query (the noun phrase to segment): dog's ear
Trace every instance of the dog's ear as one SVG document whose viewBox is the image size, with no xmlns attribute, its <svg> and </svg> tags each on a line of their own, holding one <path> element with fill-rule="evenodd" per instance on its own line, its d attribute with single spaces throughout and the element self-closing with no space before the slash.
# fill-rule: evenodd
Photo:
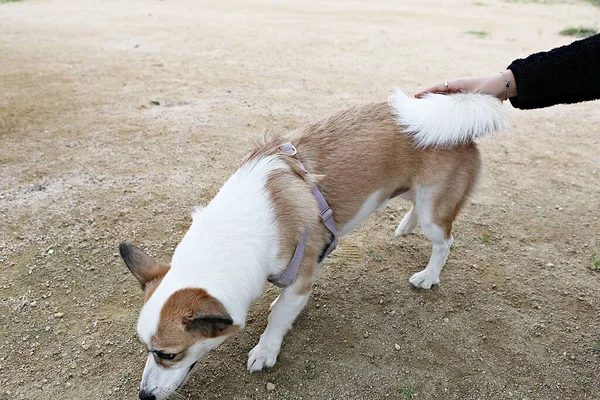
<svg viewBox="0 0 600 400">
<path fill-rule="evenodd" d="M 229 327 L 233 324 L 233 320 L 224 307 L 219 301 L 210 295 L 206 294 L 201 300 L 196 303 L 196 309 L 191 317 L 184 317 L 184 324 L 189 331 L 195 331 L 205 336 L 212 337 L 218 336 Z"/>
<path fill-rule="evenodd" d="M 218 336 L 230 326 L 234 323 L 232 319 L 229 315 L 204 315 L 200 314 L 190 318 L 186 318 L 184 321 L 187 329 L 191 331 L 196 331 L 205 336 L 210 337 Z"/>
<path fill-rule="evenodd" d="M 122 242 L 119 247 L 120 254 L 131 273 L 138 279 L 142 286 L 142 290 L 146 288 L 146 284 L 164 275 L 168 269 L 168 267 L 161 264 L 156 261 L 142 250 L 130 243 Z"/>
</svg>

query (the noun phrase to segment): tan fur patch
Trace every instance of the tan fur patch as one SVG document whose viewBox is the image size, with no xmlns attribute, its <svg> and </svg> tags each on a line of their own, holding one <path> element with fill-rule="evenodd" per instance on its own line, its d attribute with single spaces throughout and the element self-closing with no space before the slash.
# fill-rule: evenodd
<svg viewBox="0 0 600 400">
<path fill-rule="evenodd" d="M 175 361 L 184 357 L 188 348 L 198 341 L 211 337 L 234 334 L 240 327 L 236 325 L 230 325 L 226 329 L 207 335 L 187 328 L 186 320 L 200 314 L 204 315 L 229 316 L 222 304 L 203 289 L 195 288 L 180 289 L 170 296 L 161 311 L 158 327 L 156 332 L 152 339 L 151 347 L 159 349 L 165 353 L 180 354 Z M 167 366 L 173 363 L 158 359 L 157 361 Z"/>
<path fill-rule="evenodd" d="M 437 194 L 433 202 L 433 221 L 444 230 L 446 238 L 450 237 L 453 223 L 464 203 L 476 186 L 481 168 L 481 161 L 479 152 L 474 143 L 463 147 L 437 151 L 432 157 L 435 167 L 428 171 L 428 179 L 437 190 Z"/>
</svg>

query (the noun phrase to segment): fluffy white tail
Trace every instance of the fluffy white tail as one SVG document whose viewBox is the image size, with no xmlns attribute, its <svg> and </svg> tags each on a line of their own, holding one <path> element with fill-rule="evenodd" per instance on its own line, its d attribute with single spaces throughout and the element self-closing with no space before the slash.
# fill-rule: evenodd
<svg viewBox="0 0 600 400">
<path fill-rule="evenodd" d="M 435 94 L 427 94 L 423 99 L 416 99 L 398 90 L 394 95 L 389 97 L 388 102 L 392 109 L 397 123 L 404 128 L 414 139 L 418 147 L 448 147 L 468 143 L 479 137 L 485 136 L 500 130 L 507 129 L 510 125 L 507 119 L 506 112 L 501 102 L 493 96 L 474 93 L 464 93 L 447 95 Z"/>
</svg>

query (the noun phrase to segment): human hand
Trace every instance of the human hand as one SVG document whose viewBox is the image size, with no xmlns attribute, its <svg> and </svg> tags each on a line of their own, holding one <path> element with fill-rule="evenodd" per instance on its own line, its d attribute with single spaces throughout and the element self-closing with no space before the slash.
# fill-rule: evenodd
<svg viewBox="0 0 600 400">
<path fill-rule="evenodd" d="M 455 93 L 463 93 L 470 92 L 488 94 L 493 96 L 501 100 L 505 100 L 509 97 L 513 97 L 517 95 L 516 84 L 512 71 L 508 70 L 504 72 L 509 81 L 509 89 L 507 97 L 506 81 L 502 73 L 486 77 L 460 79 L 447 82 L 447 84 L 440 84 L 426 89 L 416 94 L 415 98 L 421 98 L 430 93 L 448 94 Z"/>
</svg>

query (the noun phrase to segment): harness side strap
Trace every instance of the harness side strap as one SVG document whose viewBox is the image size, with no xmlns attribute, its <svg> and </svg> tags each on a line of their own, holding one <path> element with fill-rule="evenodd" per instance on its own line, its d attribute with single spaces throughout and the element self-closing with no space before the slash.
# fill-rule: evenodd
<svg viewBox="0 0 600 400">
<path fill-rule="evenodd" d="M 292 257 L 288 265 L 279 275 L 270 277 L 269 276 L 268 281 L 275 285 L 279 287 L 286 287 L 292 284 L 296 276 L 303 256 L 307 241 L 309 229 L 307 224 L 306 224 L 303 232 L 302 237 L 296 248 Z"/>
<path fill-rule="evenodd" d="M 278 275 L 269 277 L 268 281 L 277 286 L 282 287 L 286 287 L 292 284 L 296 276 L 303 256 L 307 241 L 309 232 L 308 224 L 306 224 L 301 238 L 287 267 Z M 337 247 L 338 238 L 336 226 L 333 217 L 333 212 L 322 194 L 316 185 L 311 183 L 311 191 L 318 204 L 320 217 L 323 224 L 331 233 L 333 238 L 319 259 L 319 263 Z M 303 173 L 308 174 L 308 173 L 301 161 L 297 157 L 297 149 L 290 143 L 285 143 L 278 148 L 282 153 L 294 158 L 299 168 Z"/>
<path fill-rule="evenodd" d="M 337 230 L 335 222 L 333 218 L 333 212 L 322 194 L 317 187 L 313 183 L 312 190 L 313 195 L 317 201 L 319 207 L 320 217 L 325 227 L 329 230 L 332 235 L 332 240 L 327 247 L 321 258 L 321 260 L 328 256 L 337 246 L 338 240 Z"/>
</svg>

